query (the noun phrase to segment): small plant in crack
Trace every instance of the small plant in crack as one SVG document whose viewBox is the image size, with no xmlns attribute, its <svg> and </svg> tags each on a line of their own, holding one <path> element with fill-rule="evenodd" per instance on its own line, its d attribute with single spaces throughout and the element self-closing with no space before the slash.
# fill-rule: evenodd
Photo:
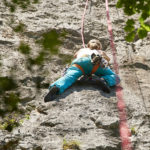
<svg viewBox="0 0 150 150">
<path fill-rule="evenodd" d="M 66 141 L 64 138 L 63 143 L 63 150 L 80 150 L 80 143 L 77 141 L 71 140 L 73 141 Z"/>
<path fill-rule="evenodd" d="M 31 49 L 29 45 L 23 41 L 21 41 L 19 47 L 18 46 L 18 51 L 22 52 L 21 53 L 26 55 L 30 53 Z"/>
<path fill-rule="evenodd" d="M 25 25 L 24 24 L 20 22 L 19 24 L 14 27 L 13 28 L 14 31 L 16 32 L 20 32 L 20 33 L 24 32 L 25 28 Z"/>
</svg>

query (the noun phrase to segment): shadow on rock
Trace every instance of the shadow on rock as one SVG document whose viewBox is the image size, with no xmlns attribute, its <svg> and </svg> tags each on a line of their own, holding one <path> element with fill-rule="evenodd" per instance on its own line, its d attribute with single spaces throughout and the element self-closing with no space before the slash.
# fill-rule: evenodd
<svg viewBox="0 0 150 150">
<path fill-rule="evenodd" d="M 30 82 L 33 82 L 36 86 L 37 89 L 42 88 L 47 88 L 49 85 L 49 83 L 44 83 L 44 79 L 46 78 L 39 76 L 35 76 L 37 77 L 27 77 L 24 79 L 20 81 L 20 82 L 24 84 L 24 85 L 31 84 Z"/>
<path fill-rule="evenodd" d="M 68 89 L 67 88 L 67 92 L 66 90 L 62 95 L 59 96 L 54 100 L 58 101 L 65 98 L 72 93 L 76 91 L 79 92 L 83 90 L 93 90 L 94 93 L 95 90 L 93 89 L 98 89 L 101 95 L 107 98 L 114 97 L 116 97 L 115 88 L 116 87 L 112 87 L 111 90 L 111 92 L 110 93 L 106 93 L 101 90 L 101 87 L 99 87 L 88 84 L 84 85 L 86 84 L 80 84 L 76 83 L 73 85 Z"/>
<path fill-rule="evenodd" d="M 150 70 L 150 67 L 148 65 L 138 62 L 137 62 L 133 64 L 123 65 L 123 67 L 128 67 L 133 68 L 133 67 L 146 70 Z"/>
</svg>

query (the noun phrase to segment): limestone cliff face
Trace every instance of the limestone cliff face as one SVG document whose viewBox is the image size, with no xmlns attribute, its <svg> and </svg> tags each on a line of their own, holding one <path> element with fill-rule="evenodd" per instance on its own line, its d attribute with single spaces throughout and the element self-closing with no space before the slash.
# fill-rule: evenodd
<svg viewBox="0 0 150 150">
<path fill-rule="evenodd" d="M 5 76 L 9 75 L 11 68 L 15 66 L 15 71 L 13 74 L 18 80 L 20 95 L 23 100 L 19 106 L 24 110 L 31 109 L 30 117 L 24 119 L 22 124 L 10 132 L 4 130 L 0 130 L 0 150 L 65 150 L 65 144 L 69 141 L 68 146 L 74 140 L 74 149 L 89 150 L 121 150 L 120 144 L 119 127 L 119 116 L 117 108 L 117 100 L 114 87 L 111 93 L 107 94 L 91 86 L 82 86 L 74 85 L 54 101 L 48 103 L 44 103 L 43 99 L 48 90 L 48 85 L 60 77 L 63 69 L 65 66 L 61 58 L 56 55 L 47 61 L 40 70 L 35 71 L 34 74 L 28 71 L 25 66 L 25 56 L 18 52 L 17 49 L 20 41 L 24 41 L 29 44 L 33 51 L 33 57 L 35 57 L 40 49 L 38 44 L 34 41 L 43 34 L 54 29 L 59 32 L 64 29 L 69 33 L 65 39 L 63 44 L 59 49 L 60 52 L 68 55 L 73 55 L 82 45 L 80 34 L 81 24 L 81 18 L 84 10 L 85 2 L 81 0 L 40 0 L 38 4 L 35 4 L 24 10 L 18 8 L 12 14 L 4 4 L 0 1 L 0 56 L 2 65 L 0 69 L 1 76 Z M 121 84 L 123 88 L 123 95 L 126 106 L 127 115 L 127 120 L 129 127 L 134 133 L 131 137 L 132 144 L 134 150 L 150 150 L 150 60 L 150 35 L 144 40 L 137 39 L 131 44 L 126 42 L 124 39 L 125 34 L 123 30 L 126 18 L 121 10 L 117 10 L 115 6 L 116 0 L 110 1 L 110 15 L 112 23 L 115 43 L 116 48 L 121 80 Z M 107 24 L 105 6 L 104 0 L 91 0 L 89 4 L 85 19 L 84 34 L 85 32 L 85 42 L 93 38 L 99 39 L 103 43 L 103 48 L 110 57 L 113 65 L 113 60 L 111 50 L 109 43 L 109 37 L 107 29 Z M 13 27 L 20 22 L 24 24 L 25 30 L 23 34 L 18 33 L 13 30 Z M 36 81 L 39 80 L 46 86 L 41 87 L 39 91 L 36 91 Z"/>
</svg>

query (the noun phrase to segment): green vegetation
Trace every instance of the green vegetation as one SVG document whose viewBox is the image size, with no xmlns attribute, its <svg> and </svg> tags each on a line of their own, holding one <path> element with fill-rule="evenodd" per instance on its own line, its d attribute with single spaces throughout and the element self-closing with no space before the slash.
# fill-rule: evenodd
<svg viewBox="0 0 150 150">
<path fill-rule="evenodd" d="M 19 95 L 12 92 L 8 93 L 3 93 L 0 97 L 1 101 L 0 102 L 0 117 L 5 117 L 5 114 L 15 112 L 13 111 L 18 111 L 18 103 L 20 102 Z"/>
<path fill-rule="evenodd" d="M 124 29 L 127 33 L 126 39 L 128 42 L 132 42 L 135 38 L 136 35 L 138 35 L 138 37 L 142 39 L 146 37 L 148 32 L 150 32 L 150 24 L 146 23 L 146 18 L 147 20 L 150 16 L 150 1 L 148 0 L 118 0 L 117 4 L 117 8 L 122 8 L 124 9 L 124 13 L 129 16 L 132 16 L 126 23 L 126 25 Z M 139 14 L 139 18 L 138 20 L 134 19 L 134 15 L 136 14 Z M 139 26 L 137 27 L 135 29 L 135 26 Z"/>
<path fill-rule="evenodd" d="M 32 66 L 36 65 L 40 65 L 39 66 L 43 64 L 45 59 L 45 55 L 47 55 L 45 53 L 41 51 L 40 53 L 39 51 L 39 55 L 35 58 L 28 57 L 27 64 L 27 68 L 30 70 L 32 70 Z"/>
<path fill-rule="evenodd" d="M 20 22 L 18 25 L 13 28 L 15 32 L 22 32 L 20 33 L 24 32 L 25 28 L 25 25 L 24 24 Z"/>
<path fill-rule="evenodd" d="M 9 132 L 12 131 L 13 128 L 19 126 L 18 119 L 14 114 L 15 112 L 19 112 L 21 113 L 18 109 L 18 103 L 20 102 L 19 95 L 16 94 L 11 92 L 12 93 L 3 93 L 3 94 L 0 98 L 1 98 L 0 105 L 0 118 L 4 121 L 0 121 L 0 129 L 8 130 Z M 8 116 L 9 114 L 9 118 Z"/>
<path fill-rule="evenodd" d="M 29 113 L 30 113 L 32 109 L 28 110 L 26 110 L 26 111 L 19 108 L 18 109 L 18 105 L 21 101 L 20 97 L 19 99 L 19 94 L 15 94 L 17 93 L 10 91 L 9 93 L 8 91 L 4 93 L 0 96 L 0 126 L 1 131 L 2 130 L 6 130 L 10 132 L 16 127 L 17 127 L 23 123 L 22 117 L 23 118 L 29 120 L 30 118 Z M 5 90 L 11 90 L 7 88 L 6 88 Z M 28 114 L 24 114 L 26 113 L 28 112 Z"/>
<path fill-rule="evenodd" d="M 13 79 L 14 78 L 8 77 L 0 77 L 0 94 L 6 93 L 4 92 L 7 91 L 13 90 L 17 88 L 17 85 Z"/>
<path fill-rule="evenodd" d="M 135 135 L 136 133 L 135 127 L 132 127 L 131 130 L 132 135 Z"/>
<path fill-rule="evenodd" d="M 39 52 L 39 54 L 34 58 L 33 59 L 30 55 L 32 51 L 32 50 L 28 44 L 23 41 L 21 41 L 19 46 L 18 49 L 22 54 L 26 55 L 27 61 L 26 59 L 27 69 L 30 69 L 28 70 L 32 71 L 32 67 L 35 65 L 41 66 L 48 58 L 50 60 L 52 55 L 58 55 L 63 59 L 63 63 L 69 63 L 71 61 L 72 57 L 68 55 L 60 54 L 59 53 L 59 49 L 58 49 L 60 45 L 61 45 L 64 38 L 66 34 L 63 30 L 61 33 L 57 33 L 57 31 L 56 30 L 52 30 L 43 34 L 42 34 L 40 39 L 36 40 L 36 43 L 40 45 L 41 49 Z M 19 26 L 18 29 L 21 29 Z M 39 85 L 36 86 L 39 87 Z"/>
<path fill-rule="evenodd" d="M 77 141 L 68 141 L 64 140 L 63 143 L 63 150 L 80 150 L 80 145 L 79 147 L 80 143 Z"/>
<path fill-rule="evenodd" d="M 25 117 L 25 119 L 29 120 L 30 119 L 30 115 L 28 114 L 26 114 Z"/>
<path fill-rule="evenodd" d="M 34 4 L 39 3 L 39 0 L 33 0 L 33 2 Z"/>
<path fill-rule="evenodd" d="M 26 110 L 22 110 L 18 107 L 20 103 L 24 103 L 23 102 L 20 98 L 20 94 L 18 91 L 18 82 L 19 82 L 15 76 L 12 76 L 14 70 L 12 68 L 14 68 L 15 67 L 11 67 L 10 74 L 8 77 L 1 77 L 1 74 L 0 77 L 0 129 L 9 131 L 10 132 L 16 127 L 17 127 L 23 123 L 24 119 L 25 119 L 29 120 L 30 118 L 29 114 L 34 108 L 26 108 Z M 41 69 L 44 62 L 50 59 L 52 55 L 58 55 L 59 53 L 59 47 L 62 43 L 63 39 L 65 36 L 65 32 L 58 32 L 55 30 L 51 30 L 41 35 L 39 39 L 35 41 L 35 44 L 38 44 L 39 50 L 39 52 L 37 56 L 33 58 L 32 51 L 31 47 L 27 42 L 21 41 L 17 49 L 20 53 L 24 54 L 25 56 L 27 67 L 32 74 L 33 68 L 39 69 L 40 70 Z M 11 12 L 16 12 L 14 11 L 18 8 L 27 9 L 33 3 L 35 4 L 39 2 L 39 0 L 3 0 L 4 5 L 9 8 Z M 15 32 L 16 32 L 22 36 L 20 37 L 24 37 L 25 26 L 22 22 L 18 22 L 20 23 L 16 25 L 14 17 L 12 17 L 9 24 Z M 41 87 L 41 82 L 42 80 L 40 78 L 35 81 L 35 87 L 37 90 L 37 93 Z M 4 64 L 0 64 L 0 68 L 2 65 Z M 36 65 L 38 67 L 33 67 Z"/>
<path fill-rule="evenodd" d="M 30 70 L 32 70 L 32 66 L 35 65 L 41 66 L 44 62 L 45 61 L 48 59 L 50 60 L 52 55 L 58 55 L 59 53 L 59 47 L 62 43 L 64 36 L 65 38 L 66 33 L 64 31 L 60 33 L 56 33 L 58 32 L 56 30 L 52 30 L 43 34 L 42 35 L 40 39 L 35 42 L 40 45 L 41 49 L 41 51 L 40 51 L 38 56 L 35 58 L 28 57 L 27 61 L 28 63 L 27 68 Z"/>
<path fill-rule="evenodd" d="M 39 2 L 39 0 L 3 0 L 4 5 L 9 8 L 11 12 L 16 12 L 14 11 L 18 8 L 16 7 L 19 7 L 23 9 L 27 9 L 32 3 L 35 4 Z"/>
<path fill-rule="evenodd" d="M 5 110 L 7 107 L 7 113 L 8 111 L 11 112 L 15 110 L 17 110 L 17 107 L 18 103 L 20 100 L 18 95 L 13 93 L 9 93 L 11 94 L 7 94 L 7 95 L 3 97 L 4 103 L 6 105 Z"/>
<path fill-rule="evenodd" d="M 29 120 L 30 119 L 30 115 L 28 114 L 23 115 L 22 113 L 22 119 L 21 119 L 19 110 L 18 112 L 12 112 L 12 113 L 8 115 L 3 118 L 3 121 L 0 122 L 0 130 L 6 130 L 10 132 L 15 128 L 21 125 L 23 125 L 21 124 L 25 121 L 23 120 Z"/>
<path fill-rule="evenodd" d="M 58 54 L 59 58 L 61 58 L 63 62 L 63 64 L 70 64 L 73 58 L 73 56 L 72 55 L 64 54 Z"/>
<path fill-rule="evenodd" d="M 62 43 L 62 41 L 60 37 L 64 37 L 65 34 L 63 33 L 57 33 L 56 30 L 52 30 L 43 34 L 41 39 L 36 41 L 38 42 L 36 43 L 38 43 L 43 47 L 43 51 L 44 50 L 51 54 L 52 55 L 58 54 L 58 45 L 59 47 Z"/>
<path fill-rule="evenodd" d="M 10 118 L 5 118 L 3 122 L 3 123 L 0 124 L 0 129 L 2 130 L 6 130 L 10 132 L 14 129 L 12 128 L 18 127 L 20 125 L 16 118 L 14 119 L 15 118 L 8 119 Z"/>
<path fill-rule="evenodd" d="M 5 119 L 6 115 L 12 113 L 16 111 L 18 111 L 18 103 L 20 102 L 19 95 L 13 92 L 11 92 L 17 88 L 17 85 L 13 79 L 8 77 L 0 77 L 0 117 L 3 121 L 4 119 L 3 123 L 0 123 L 0 129 L 5 129 L 9 131 L 11 131 L 13 127 L 17 126 L 18 124 L 13 118 L 9 119 Z"/>
<path fill-rule="evenodd" d="M 18 51 L 22 52 L 21 53 L 26 55 L 30 53 L 31 49 L 30 46 L 23 41 L 21 41 L 19 47 L 18 46 Z"/>
<path fill-rule="evenodd" d="M 17 84 L 18 82 L 15 77 L 10 74 L 10 77 L 0 77 L 0 129 L 9 131 L 10 133 L 13 129 L 13 128 L 17 127 L 23 123 L 23 118 L 28 120 L 31 117 L 28 115 L 24 114 L 36 108 L 31 108 L 29 111 L 27 107 L 27 109 L 23 111 L 18 107 L 18 104 L 22 102 L 20 98 L 20 94 L 18 91 L 18 86 Z M 56 30 L 53 30 L 48 32 L 41 35 L 41 39 L 40 37 L 36 42 L 40 48 L 39 54 L 34 58 L 33 58 L 32 54 L 32 50 L 29 44 L 23 41 L 21 41 L 17 49 L 20 53 L 24 54 L 26 59 L 26 63 L 28 66 L 31 72 L 32 72 L 32 67 L 36 65 L 37 65 L 40 71 L 41 68 L 43 63 L 51 58 L 52 55 L 58 55 L 65 61 L 69 62 L 71 58 L 72 57 L 66 56 L 68 55 L 59 54 L 59 47 L 62 43 L 64 36 L 65 38 L 65 33 L 63 32 L 58 33 Z M 35 82 L 35 87 L 38 91 L 41 87 L 41 85 L 42 79 L 38 78 Z M 19 24 L 21 25 L 16 26 L 16 32 L 23 32 L 24 24 Z M 17 118 L 15 115 L 13 114 L 17 114 Z M 14 70 L 9 70 L 12 71 Z"/>
</svg>

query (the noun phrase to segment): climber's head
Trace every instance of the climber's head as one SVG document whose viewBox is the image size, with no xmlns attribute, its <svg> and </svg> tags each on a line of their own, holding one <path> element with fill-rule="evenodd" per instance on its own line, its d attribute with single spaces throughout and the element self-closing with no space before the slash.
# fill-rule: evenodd
<svg viewBox="0 0 150 150">
<path fill-rule="evenodd" d="M 88 48 L 92 49 L 90 50 L 96 49 L 97 50 L 101 50 L 102 49 L 102 45 L 99 40 L 93 39 L 89 41 L 87 47 L 88 45 Z"/>
</svg>

